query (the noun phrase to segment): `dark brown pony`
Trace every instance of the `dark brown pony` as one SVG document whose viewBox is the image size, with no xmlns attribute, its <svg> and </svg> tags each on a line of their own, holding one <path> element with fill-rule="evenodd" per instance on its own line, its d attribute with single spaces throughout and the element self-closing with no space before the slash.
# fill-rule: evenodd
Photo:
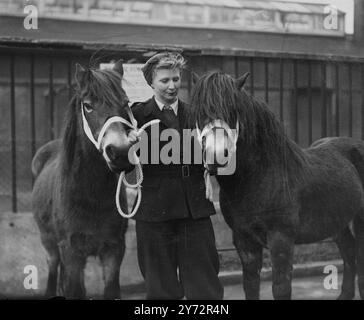
<svg viewBox="0 0 364 320">
<path fill-rule="evenodd" d="M 117 62 L 113 70 L 97 70 L 76 65 L 76 75 L 77 90 L 69 105 L 65 121 L 65 128 L 61 139 L 50 142 L 38 150 L 32 162 L 32 169 L 36 179 L 33 190 L 33 206 L 34 216 L 40 230 L 42 242 L 49 255 L 48 263 L 49 271 L 46 296 L 63 295 L 68 298 L 85 298 L 84 273 L 87 256 L 94 255 L 99 257 L 103 268 L 105 286 L 104 298 L 120 298 L 119 272 L 125 249 L 125 233 L 127 229 L 127 220 L 121 218 L 116 210 L 115 197 L 117 174 L 111 170 L 131 171 L 132 167 L 128 161 L 127 154 L 131 144 L 128 138 L 128 129 L 120 122 L 113 122 L 107 129 L 101 141 L 99 151 L 85 134 L 81 107 L 94 138 L 97 139 L 103 125 L 110 117 L 119 116 L 128 119 L 128 99 L 121 85 L 123 70 L 121 62 Z M 122 201 L 125 210 L 125 191 Z"/>
<path fill-rule="evenodd" d="M 236 144 L 236 152 L 231 155 L 237 160 L 233 175 L 216 175 L 221 188 L 220 195 L 220 207 L 227 223 L 233 231 L 233 241 L 241 260 L 243 269 L 243 286 L 247 299 L 259 299 L 260 273 L 262 266 L 262 248 L 270 249 L 272 264 L 273 295 L 275 299 L 291 299 L 292 261 L 295 244 L 311 243 L 332 237 L 336 241 L 344 262 L 344 273 L 340 299 L 352 299 L 355 294 L 355 278 L 357 274 L 360 297 L 364 299 L 364 141 L 343 137 L 326 138 L 316 141 L 309 149 L 302 149 L 286 136 L 280 123 L 266 105 L 248 94 L 243 88 L 246 77 L 236 80 L 226 74 L 219 72 L 212 72 L 199 79 L 192 94 L 193 119 L 201 129 L 216 118 L 224 121 L 230 129 L 240 129 Z M 206 133 L 202 140 L 204 155 L 209 155 L 209 159 L 219 159 L 219 152 L 228 153 L 231 140 L 226 132 L 218 139 L 215 133 L 218 128 L 214 127 Z M 216 161 L 205 165 L 212 175 L 229 164 Z"/>
</svg>

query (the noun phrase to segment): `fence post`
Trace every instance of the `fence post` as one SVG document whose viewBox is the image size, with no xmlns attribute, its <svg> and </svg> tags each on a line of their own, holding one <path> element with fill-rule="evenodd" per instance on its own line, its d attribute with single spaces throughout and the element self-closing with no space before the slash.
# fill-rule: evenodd
<svg viewBox="0 0 364 320">
<path fill-rule="evenodd" d="M 10 105 L 11 111 L 10 109 L 11 117 L 11 138 L 12 172 L 12 210 L 15 214 L 17 211 L 17 182 L 16 175 L 17 177 L 16 164 L 16 127 L 15 96 L 15 84 L 14 63 L 15 65 L 14 59 L 14 55 L 11 55 L 10 60 Z"/>
</svg>

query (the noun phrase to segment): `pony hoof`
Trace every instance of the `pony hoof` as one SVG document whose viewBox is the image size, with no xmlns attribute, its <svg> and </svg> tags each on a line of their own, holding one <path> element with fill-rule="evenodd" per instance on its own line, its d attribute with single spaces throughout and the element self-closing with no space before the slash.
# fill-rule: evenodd
<svg viewBox="0 0 364 320">
<path fill-rule="evenodd" d="M 351 292 L 350 293 L 346 292 L 342 292 L 338 297 L 337 300 L 351 300 L 355 297 L 355 293 Z"/>
</svg>

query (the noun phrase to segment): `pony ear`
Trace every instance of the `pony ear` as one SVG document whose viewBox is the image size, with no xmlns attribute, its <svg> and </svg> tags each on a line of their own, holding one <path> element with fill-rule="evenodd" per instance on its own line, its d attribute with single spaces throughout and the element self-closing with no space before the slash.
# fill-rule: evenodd
<svg viewBox="0 0 364 320">
<path fill-rule="evenodd" d="M 250 74 L 249 72 L 246 72 L 243 76 L 237 79 L 236 82 L 238 90 L 241 90 L 244 86 L 246 81 Z"/>
<path fill-rule="evenodd" d="M 86 68 L 85 68 L 78 63 L 76 63 L 75 79 L 77 84 L 80 87 L 78 88 L 83 88 L 84 86 L 85 79 L 87 72 Z"/>
<path fill-rule="evenodd" d="M 192 84 L 195 85 L 199 79 L 199 78 L 198 74 L 193 71 L 191 72 L 192 78 Z"/>
<path fill-rule="evenodd" d="M 123 64 L 123 60 L 121 59 L 117 61 L 114 65 L 113 70 L 117 72 L 121 75 L 122 78 L 124 74 Z"/>
</svg>

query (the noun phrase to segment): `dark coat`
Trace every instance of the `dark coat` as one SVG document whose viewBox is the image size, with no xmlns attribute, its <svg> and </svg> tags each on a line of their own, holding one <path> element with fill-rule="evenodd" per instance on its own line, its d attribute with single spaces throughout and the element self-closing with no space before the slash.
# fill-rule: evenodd
<svg viewBox="0 0 364 320">
<path fill-rule="evenodd" d="M 138 213 L 133 217 L 137 220 L 150 221 L 164 221 L 191 217 L 195 219 L 209 216 L 215 213 L 214 205 L 205 198 L 205 185 L 203 175 L 204 170 L 202 165 L 190 165 L 186 169 L 181 160 L 181 164 L 164 165 L 163 163 L 157 165 L 147 164 L 143 164 L 143 168 L 144 180 L 142 184 L 142 198 Z M 134 116 L 138 123 L 139 128 L 144 124 L 154 119 L 160 119 L 159 129 L 159 133 L 168 128 L 174 127 L 175 124 L 170 123 L 164 116 L 153 97 L 145 102 L 137 103 L 132 106 L 132 111 Z M 188 128 L 187 120 L 188 106 L 179 99 L 178 110 L 179 129 Z M 149 146 L 148 150 L 150 162 L 150 154 L 151 148 L 150 144 L 151 130 L 149 126 L 146 131 L 148 135 L 148 140 Z M 159 141 L 159 152 L 167 142 Z M 181 158 L 183 152 L 181 147 Z M 186 172 L 189 173 L 186 177 Z"/>
</svg>

